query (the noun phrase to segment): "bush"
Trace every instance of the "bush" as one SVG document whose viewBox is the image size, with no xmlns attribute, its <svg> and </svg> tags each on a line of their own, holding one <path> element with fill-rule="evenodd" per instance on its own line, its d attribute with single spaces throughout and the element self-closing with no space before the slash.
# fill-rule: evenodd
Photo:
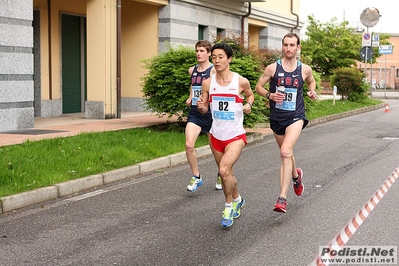
<svg viewBox="0 0 399 266">
<path fill-rule="evenodd" d="M 358 102 L 363 100 L 367 97 L 368 85 L 365 81 L 365 74 L 360 70 L 356 68 L 338 68 L 333 70 L 333 74 L 330 78 L 332 86 L 337 86 L 337 93 L 341 95 L 343 99 L 348 99 L 349 101 Z"/>
<path fill-rule="evenodd" d="M 256 93 L 255 88 L 257 82 L 259 78 L 262 73 L 262 70 L 259 65 L 259 61 L 248 55 L 241 58 L 233 58 L 230 67 L 231 71 L 238 73 L 249 80 L 251 88 L 254 94 L 255 98 L 252 109 L 250 114 L 245 115 L 244 124 L 245 127 L 253 128 L 258 123 L 266 122 L 267 118 L 269 115 L 269 111 L 266 107 L 266 100 L 262 97 Z"/>
<path fill-rule="evenodd" d="M 165 52 L 143 61 L 145 68 L 150 71 L 142 78 L 142 91 L 146 99 L 146 108 L 154 111 L 161 115 L 167 114 L 169 118 L 176 114 L 180 121 L 188 115 L 188 110 L 185 100 L 189 97 L 190 81 L 190 77 L 188 74 L 188 68 L 196 64 L 196 59 L 195 50 L 183 46 L 174 49 L 170 46 L 169 51 Z"/>
<path fill-rule="evenodd" d="M 142 91 L 146 99 L 147 109 L 151 109 L 161 115 L 168 115 L 169 118 L 176 114 L 180 121 L 187 117 L 189 109 L 184 101 L 189 97 L 190 79 L 188 72 L 189 68 L 197 63 L 194 48 L 180 46 L 176 48 L 169 47 L 168 51 L 143 61 L 145 68 L 149 70 L 147 74 L 142 79 Z M 245 127 L 254 127 L 255 125 L 266 121 L 270 111 L 265 107 L 266 100 L 255 93 L 255 86 L 260 76 L 263 72 L 262 66 L 263 64 L 259 56 L 253 56 L 249 50 L 244 48 L 237 40 L 229 39 L 226 42 L 233 47 L 234 54 L 230 69 L 248 79 L 255 95 L 255 101 L 253 105 L 251 114 L 245 115 L 244 124 Z"/>
</svg>

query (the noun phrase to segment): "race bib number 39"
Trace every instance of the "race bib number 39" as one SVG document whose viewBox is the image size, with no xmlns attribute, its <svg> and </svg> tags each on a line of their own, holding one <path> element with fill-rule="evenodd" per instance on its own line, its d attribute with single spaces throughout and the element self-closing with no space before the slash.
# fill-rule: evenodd
<svg viewBox="0 0 399 266">
<path fill-rule="evenodd" d="M 235 107 L 235 97 L 227 97 L 213 96 L 212 99 L 212 109 L 214 117 L 214 119 L 221 120 L 233 121 L 235 118 L 235 111 L 234 113 Z"/>
<path fill-rule="evenodd" d="M 284 101 L 280 104 L 275 103 L 277 104 L 275 106 L 276 108 L 288 111 L 295 111 L 296 109 L 297 90 L 296 88 L 286 88 L 285 91 L 285 97 Z"/>
</svg>

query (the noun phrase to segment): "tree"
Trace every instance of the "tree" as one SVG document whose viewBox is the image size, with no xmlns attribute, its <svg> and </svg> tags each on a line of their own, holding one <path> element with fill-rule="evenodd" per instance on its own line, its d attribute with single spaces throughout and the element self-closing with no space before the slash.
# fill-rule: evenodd
<svg viewBox="0 0 399 266">
<path fill-rule="evenodd" d="M 308 16 L 309 24 L 306 30 L 307 39 L 302 41 L 301 45 L 302 49 L 301 52 L 310 58 L 310 63 L 311 67 L 323 75 L 327 75 L 328 76 L 332 74 L 332 70 L 338 68 L 356 66 L 356 63 L 359 59 L 359 52 L 361 48 L 361 36 L 352 33 L 353 29 L 348 26 L 348 22 L 335 23 L 336 19 L 335 17 L 328 22 L 323 24 L 312 16 Z"/>
<path fill-rule="evenodd" d="M 335 68 L 355 67 L 357 62 L 361 60 L 360 55 L 360 51 L 362 47 L 362 32 L 358 32 L 353 28 L 349 27 L 347 21 L 337 23 L 335 17 L 326 23 L 322 23 L 314 18 L 313 16 L 308 16 L 309 24 L 306 29 L 306 39 L 302 40 L 301 45 L 301 56 L 306 56 L 309 60 L 308 64 L 323 76 L 330 76 Z M 380 44 L 389 44 L 388 40 L 391 35 L 385 34 L 379 34 Z M 378 52 L 378 47 L 372 47 L 374 54 L 372 59 L 374 64 L 377 58 L 381 56 Z"/>
</svg>

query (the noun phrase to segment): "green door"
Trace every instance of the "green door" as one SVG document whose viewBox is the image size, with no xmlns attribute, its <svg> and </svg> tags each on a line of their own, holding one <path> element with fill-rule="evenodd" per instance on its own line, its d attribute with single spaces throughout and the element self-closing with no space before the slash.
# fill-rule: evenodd
<svg viewBox="0 0 399 266">
<path fill-rule="evenodd" d="M 85 18 L 64 14 L 62 14 L 61 30 L 62 32 L 61 38 L 62 84 L 62 98 L 63 114 L 76 113 L 84 112 L 84 103 L 86 99 L 86 55 L 85 51 L 86 43 Z"/>
</svg>

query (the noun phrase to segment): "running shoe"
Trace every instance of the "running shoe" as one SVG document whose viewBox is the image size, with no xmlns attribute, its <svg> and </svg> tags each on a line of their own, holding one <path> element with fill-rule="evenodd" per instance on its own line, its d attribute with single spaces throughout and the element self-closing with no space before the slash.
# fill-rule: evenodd
<svg viewBox="0 0 399 266">
<path fill-rule="evenodd" d="M 303 172 L 301 168 L 296 168 L 296 170 L 298 174 L 298 179 L 296 180 L 293 179 L 293 185 L 294 191 L 297 196 L 301 196 L 304 190 L 304 186 L 302 180 L 303 176 Z"/>
<path fill-rule="evenodd" d="M 187 190 L 191 192 L 195 192 L 203 183 L 203 182 L 202 178 L 195 176 L 194 176 L 190 179 L 190 183 L 187 187 Z"/>
<path fill-rule="evenodd" d="M 233 210 L 234 210 L 233 214 L 233 218 L 235 219 L 240 217 L 240 213 L 242 208 L 245 204 L 245 202 L 244 198 L 241 198 L 241 202 L 237 202 L 233 201 Z"/>
<path fill-rule="evenodd" d="M 218 173 L 217 181 L 215 187 L 216 190 L 222 190 L 222 182 L 221 177 Z"/>
<path fill-rule="evenodd" d="M 286 213 L 286 199 L 283 197 L 278 197 L 278 199 L 275 205 L 273 210 L 277 212 L 281 212 Z"/>
<path fill-rule="evenodd" d="M 233 223 L 233 215 L 234 211 L 232 207 L 226 207 L 223 212 L 222 215 L 222 219 L 221 223 L 223 227 L 230 227 Z"/>
</svg>

